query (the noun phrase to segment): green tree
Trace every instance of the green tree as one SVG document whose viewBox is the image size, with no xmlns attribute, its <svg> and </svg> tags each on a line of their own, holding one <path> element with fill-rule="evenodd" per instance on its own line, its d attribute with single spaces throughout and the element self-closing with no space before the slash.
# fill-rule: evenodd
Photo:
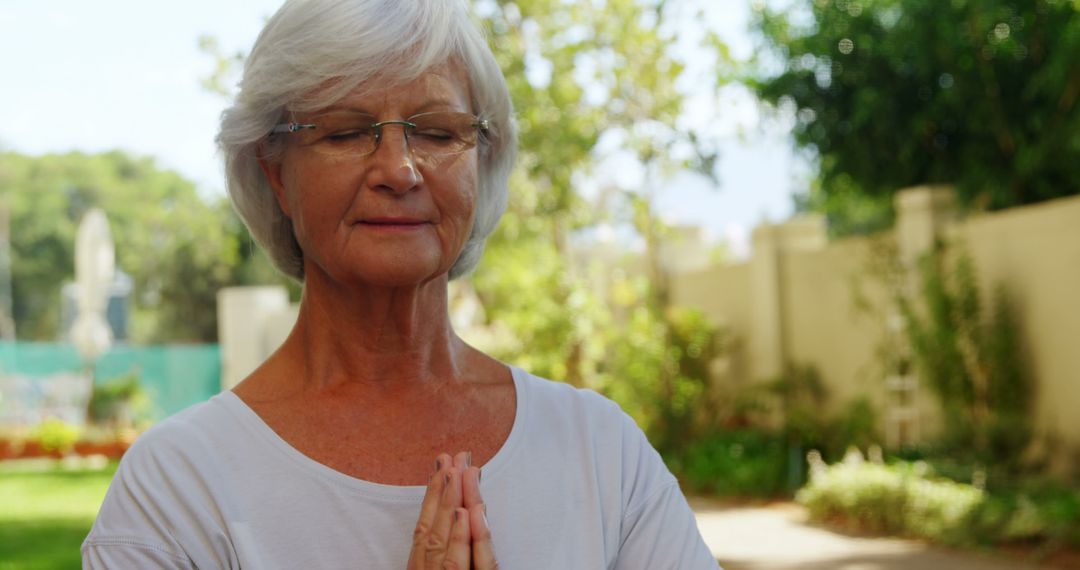
<svg viewBox="0 0 1080 570">
<path fill-rule="evenodd" d="M 198 194 L 193 184 L 174 172 L 158 168 L 152 159 L 134 157 L 118 152 L 90 155 L 79 153 L 33 157 L 8 152 L 0 154 L 0 202 L 6 204 L 10 217 L 13 316 L 19 339 L 51 340 L 60 336 L 59 324 L 62 283 L 74 279 L 74 244 L 76 229 L 83 214 L 92 207 L 101 207 L 108 216 L 117 254 L 117 267 L 131 275 L 134 282 L 132 340 L 138 342 L 213 342 L 216 338 L 216 291 L 221 287 L 272 274 L 261 256 L 245 245 L 246 232 L 222 198 L 207 203 Z"/>
<path fill-rule="evenodd" d="M 512 182 L 510 206 L 473 281 L 491 321 L 507 325 L 520 340 L 514 360 L 528 359 L 537 373 L 600 389 L 615 397 L 649 432 L 655 444 L 669 450 L 688 438 L 700 412 L 709 372 L 703 364 L 715 356 L 714 330 L 694 313 L 672 309 L 658 248 L 667 230 L 654 211 L 654 199 L 670 173 L 689 168 L 711 177 L 715 156 L 706 139 L 678 125 L 685 95 L 675 88 L 685 68 L 675 53 L 676 21 L 689 20 L 704 5 L 693 1 L 678 2 L 614 0 L 602 3 L 525 0 L 492 3 L 483 20 L 508 81 L 520 124 L 520 175 Z M 589 258 L 585 236 L 603 223 L 636 233 L 646 246 L 635 271 L 612 271 L 612 262 L 625 266 L 627 260 Z M 641 188 L 611 188 L 589 195 L 581 187 L 605 155 L 606 140 L 642 165 L 646 178 Z M 707 32 L 700 50 L 711 50 L 721 64 L 730 65 L 724 45 Z"/>
<path fill-rule="evenodd" d="M 954 184 L 961 198 L 974 207 L 996 209 L 1077 193 L 1080 176 L 1080 62 L 1080 4 L 1074 1 L 1050 0 L 798 0 L 785 10 L 775 12 L 762 3 L 756 9 L 755 26 L 770 54 L 760 59 L 759 76 L 749 81 L 761 99 L 795 114 L 794 142 L 819 160 L 818 180 L 803 206 L 827 212 L 835 230 L 844 233 L 878 229 L 892 220 L 891 195 L 900 188 L 925 183 Z M 778 59 L 780 72 L 769 73 Z"/>
</svg>

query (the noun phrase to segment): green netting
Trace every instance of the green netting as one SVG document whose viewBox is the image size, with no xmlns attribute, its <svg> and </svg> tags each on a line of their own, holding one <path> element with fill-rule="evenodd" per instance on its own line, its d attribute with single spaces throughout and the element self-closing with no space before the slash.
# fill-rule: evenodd
<svg viewBox="0 0 1080 570">
<path fill-rule="evenodd" d="M 100 384 L 127 374 L 136 374 L 140 383 L 150 394 L 159 415 L 169 415 L 196 403 L 204 401 L 220 391 L 221 358 L 218 345 L 141 346 L 116 346 L 97 360 L 95 368 L 95 383 Z M 81 371 L 83 365 L 75 347 L 66 344 L 30 342 L 0 342 L 0 373 L 13 374 L 31 378 L 44 378 L 57 373 Z"/>
</svg>

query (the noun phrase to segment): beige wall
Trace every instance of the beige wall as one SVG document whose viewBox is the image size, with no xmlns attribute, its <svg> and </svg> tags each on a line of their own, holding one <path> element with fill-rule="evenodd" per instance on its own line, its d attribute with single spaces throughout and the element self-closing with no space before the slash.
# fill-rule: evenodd
<svg viewBox="0 0 1080 570">
<path fill-rule="evenodd" d="M 1063 435 L 1075 445 L 1080 445 L 1080 198 L 1071 198 L 974 218 L 954 228 L 951 235 L 970 251 L 979 275 L 985 301 L 990 300 L 994 283 L 1004 283 L 1015 306 L 1023 341 L 1022 354 L 1037 384 L 1035 412 L 1039 428 Z"/>
<path fill-rule="evenodd" d="M 889 307 L 883 287 L 867 273 L 873 254 L 870 238 L 856 238 L 826 243 L 823 227 L 802 219 L 792 224 L 760 227 L 754 234 L 754 256 L 748 263 L 707 269 L 673 276 L 673 301 L 702 309 L 714 322 L 729 329 L 738 340 L 736 360 L 742 360 L 741 372 L 747 381 L 763 380 L 787 362 L 815 365 L 830 392 L 833 412 L 852 398 L 867 396 L 880 407 L 885 402 L 884 369 L 876 351 L 890 335 Z M 898 225 L 888 238 L 896 241 L 901 260 L 909 264 L 939 236 L 968 249 L 978 272 L 985 307 L 989 304 L 995 282 L 1005 284 L 1014 302 L 1023 341 L 1022 351 L 1037 387 L 1035 410 L 1037 427 L 1041 433 L 1052 432 L 1080 451 L 1080 312 L 1080 196 L 957 221 L 948 188 L 929 187 L 905 190 L 897 196 Z M 924 433 L 932 433 L 939 421 L 932 395 L 922 388 L 917 403 Z M 869 313 L 855 309 L 855 282 L 874 303 Z"/>
<path fill-rule="evenodd" d="M 684 303 L 694 305 L 715 322 L 736 330 L 748 330 L 750 323 L 750 304 L 751 290 L 749 278 L 749 266 L 744 263 L 725 266 L 719 266 L 697 272 L 680 274 L 672 283 L 672 295 L 676 304 Z"/>
<path fill-rule="evenodd" d="M 881 370 L 873 355 L 882 330 L 871 316 L 856 310 L 852 281 L 860 276 L 868 251 L 861 241 L 848 240 L 819 251 L 785 255 L 783 262 L 785 333 L 786 357 L 795 364 L 813 364 L 827 387 L 832 408 L 859 396 L 869 396 L 877 401 L 880 388 Z"/>
</svg>

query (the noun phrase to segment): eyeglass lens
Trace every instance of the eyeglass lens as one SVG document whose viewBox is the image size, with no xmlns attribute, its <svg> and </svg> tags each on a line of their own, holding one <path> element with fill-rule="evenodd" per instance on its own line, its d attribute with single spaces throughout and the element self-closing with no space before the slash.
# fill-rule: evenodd
<svg viewBox="0 0 1080 570">
<path fill-rule="evenodd" d="M 437 112 L 418 114 L 403 121 L 395 120 L 379 122 L 369 114 L 346 111 L 338 111 L 319 115 L 310 121 L 314 128 L 299 130 L 295 134 L 303 145 L 311 147 L 315 151 L 332 156 L 341 155 L 363 156 L 375 152 L 384 134 L 384 130 L 401 126 L 412 152 L 424 156 L 438 156 L 462 152 L 475 146 L 478 133 L 477 121 L 471 114 L 456 112 Z"/>
</svg>

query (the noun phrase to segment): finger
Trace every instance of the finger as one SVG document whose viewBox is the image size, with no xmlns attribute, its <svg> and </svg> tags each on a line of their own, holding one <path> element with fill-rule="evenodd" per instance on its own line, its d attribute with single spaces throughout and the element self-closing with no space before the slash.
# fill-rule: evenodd
<svg viewBox="0 0 1080 570">
<path fill-rule="evenodd" d="M 473 567 L 477 570 L 493 570 L 499 568 L 495 555 L 491 532 L 486 515 L 486 506 L 482 503 L 469 508 L 470 527 L 472 542 Z"/>
<path fill-rule="evenodd" d="M 446 468 L 451 464 L 452 460 L 448 454 L 442 453 L 436 458 L 435 465 L 436 470 L 430 479 L 422 502 L 417 524 L 414 533 L 414 544 L 424 541 L 433 527 L 436 515 L 445 485 L 445 476 L 448 472 Z"/>
<path fill-rule="evenodd" d="M 455 467 L 444 471 L 444 487 L 439 501 L 431 531 L 428 535 L 425 546 L 427 553 L 426 561 L 430 564 L 433 560 L 439 562 L 445 555 L 453 523 L 454 512 L 462 506 L 461 489 L 461 474 Z"/>
<path fill-rule="evenodd" d="M 456 454 L 454 458 L 454 466 L 463 472 L 471 466 L 472 462 L 471 452 L 462 451 Z"/>
<path fill-rule="evenodd" d="M 470 467 L 463 475 L 462 489 L 463 497 L 463 507 L 470 508 L 475 505 L 484 503 L 480 491 L 480 484 L 482 473 L 480 468 L 476 467 Z"/>
<path fill-rule="evenodd" d="M 471 569 L 471 547 L 470 516 L 469 511 L 463 508 L 459 508 L 454 510 L 453 519 L 453 525 L 445 558 L 440 568 L 467 570 Z"/>
</svg>

